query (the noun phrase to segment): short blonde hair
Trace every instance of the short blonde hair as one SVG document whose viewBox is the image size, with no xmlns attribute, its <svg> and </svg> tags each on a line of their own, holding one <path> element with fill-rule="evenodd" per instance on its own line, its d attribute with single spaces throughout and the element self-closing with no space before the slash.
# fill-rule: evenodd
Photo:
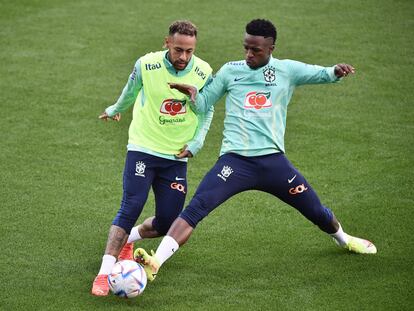
<svg viewBox="0 0 414 311">
<path fill-rule="evenodd" d="M 174 22 L 169 26 L 169 35 L 171 36 L 175 34 L 176 33 L 182 34 L 190 36 L 194 36 L 197 37 L 197 27 L 191 22 L 187 20 L 178 20 Z"/>
</svg>

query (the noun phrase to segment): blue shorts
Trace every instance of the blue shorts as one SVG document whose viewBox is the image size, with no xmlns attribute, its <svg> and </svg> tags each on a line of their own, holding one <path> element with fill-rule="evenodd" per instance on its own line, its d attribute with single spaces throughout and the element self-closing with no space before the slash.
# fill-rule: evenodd
<svg viewBox="0 0 414 311">
<path fill-rule="evenodd" d="M 258 190 L 270 193 L 295 208 L 307 218 L 326 232 L 331 233 L 335 231 L 332 227 L 332 221 L 333 215 L 330 209 L 322 205 L 316 193 L 305 179 L 300 173 L 289 161 L 282 152 L 268 155 L 252 157 L 245 157 L 233 153 L 229 153 L 220 157 L 213 168 L 209 171 L 203 179 L 189 205 L 189 206 L 179 215 L 194 228 L 205 217 L 217 207 L 235 194 L 248 190 Z"/>
<path fill-rule="evenodd" d="M 187 191 L 187 183 L 186 179 L 187 167 L 187 162 L 176 161 L 165 159 L 145 153 L 134 151 L 128 151 L 125 166 L 123 178 L 123 194 L 121 206 L 112 224 L 121 227 L 129 234 L 131 230 L 141 213 L 148 196 L 149 191 L 152 186 L 155 198 L 155 218 L 153 222 L 154 229 L 162 235 L 165 235 L 172 223 L 182 211 L 184 204 Z"/>
</svg>

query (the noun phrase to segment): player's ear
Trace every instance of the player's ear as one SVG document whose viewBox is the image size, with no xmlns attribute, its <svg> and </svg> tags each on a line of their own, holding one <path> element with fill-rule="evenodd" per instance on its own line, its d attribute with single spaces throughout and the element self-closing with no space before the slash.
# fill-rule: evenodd
<svg viewBox="0 0 414 311">
<path fill-rule="evenodd" d="M 168 48 L 169 47 L 170 37 L 168 36 L 166 36 L 164 40 L 164 43 L 162 47 L 164 48 Z"/>
</svg>

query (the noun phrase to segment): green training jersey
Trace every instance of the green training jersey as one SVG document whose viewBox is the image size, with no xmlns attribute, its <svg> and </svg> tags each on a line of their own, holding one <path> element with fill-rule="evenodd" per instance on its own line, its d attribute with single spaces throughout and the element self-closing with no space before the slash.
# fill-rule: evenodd
<svg viewBox="0 0 414 311">
<path fill-rule="evenodd" d="M 287 108 L 295 88 L 299 85 L 334 82 L 339 80 L 334 73 L 334 67 L 323 67 L 315 65 L 311 65 L 291 60 L 281 60 L 271 57 L 268 63 L 264 66 L 253 70 L 243 61 L 229 62 L 222 67 L 212 81 L 197 95 L 194 109 L 200 112 L 205 112 L 225 94 L 227 94 L 225 104 L 225 114 L 223 138 L 220 154 L 233 152 L 245 156 L 258 156 L 285 151 L 284 144 L 284 137 L 286 125 L 286 118 Z"/>
<path fill-rule="evenodd" d="M 174 155 L 178 154 L 181 148 L 187 144 L 187 148 L 194 156 L 202 146 L 213 115 L 213 108 L 197 116 L 189 106 L 184 95 L 177 91 L 170 89 L 167 83 L 171 82 L 195 84 L 200 90 L 210 78 L 212 70 L 208 64 L 197 57 L 193 56 L 186 68 L 178 72 L 169 61 L 167 55 L 167 51 L 160 52 L 150 53 L 142 57 L 137 61 L 126 86 L 117 102 L 105 110 L 110 117 L 121 111 L 122 112 L 134 104 L 133 118 L 129 131 L 128 150 L 141 151 L 165 158 L 175 160 Z"/>
</svg>

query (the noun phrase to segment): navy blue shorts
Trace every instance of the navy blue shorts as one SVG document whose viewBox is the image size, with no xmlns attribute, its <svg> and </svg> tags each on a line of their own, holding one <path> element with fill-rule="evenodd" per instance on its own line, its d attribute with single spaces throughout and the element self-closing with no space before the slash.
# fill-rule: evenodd
<svg viewBox="0 0 414 311">
<path fill-rule="evenodd" d="M 155 218 L 153 222 L 153 226 L 161 235 L 165 235 L 172 223 L 182 211 L 184 204 L 187 191 L 187 183 L 186 179 L 187 167 L 187 162 L 176 161 L 165 159 L 145 153 L 134 151 L 128 151 L 125 166 L 123 178 L 123 194 L 121 206 L 112 224 L 121 227 L 129 234 L 131 230 L 141 213 L 148 196 L 151 186 L 153 190 L 155 198 Z"/>
<path fill-rule="evenodd" d="M 194 228 L 205 217 L 217 207 L 235 194 L 248 190 L 260 190 L 271 194 L 282 200 L 296 209 L 312 222 L 326 232 L 333 233 L 332 222 L 333 215 L 330 209 L 322 205 L 316 193 L 305 179 L 300 173 L 289 161 L 284 154 L 279 153 L 262 156 L 250 157 L 246 157 L 231 153 L 220 157 L 213 168 L 205 175 L 189 205 L 180 215 L 180 216 Z"/>
</svg>

